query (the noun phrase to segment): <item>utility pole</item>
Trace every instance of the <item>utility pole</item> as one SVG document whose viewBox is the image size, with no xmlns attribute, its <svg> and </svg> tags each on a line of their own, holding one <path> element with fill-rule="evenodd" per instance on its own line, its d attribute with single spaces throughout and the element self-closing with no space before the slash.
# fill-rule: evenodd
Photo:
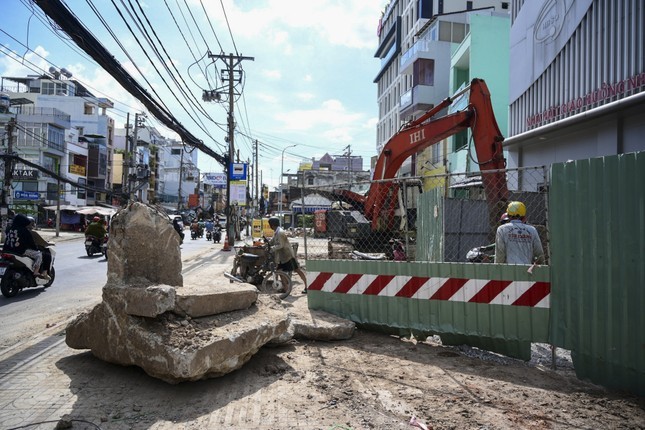
<svg viewBox="0 0 645 430">
<path fill-rule="evenodd" d="M 180 152 L 179 177 L 178 175 L 178 196 L 177 211 L 181 210 L 182 196 L 182 184 L 183 166 L 183 162 L 184 146 L 182 141 L 182 146 Z"/>
<path fill-rule="evenodd" d="M 130 126 L 130 121 L 129 123 L 130 116 L 129 111 L 126 115 L 126 123 L 125 130 L 126 128 L 125 143 L 125 151 L 123 159 L 122 186 L 122 199 L 125 199 L 128 195 L 127 199 L 129 200 L 129 188 L 128 190 L 129 173 L 130 151 L 129 153 L 130 143 L 130 136 L 129 132 Z M 126 200 L 125 204 L 129 203 Z"/>
<path fill-rule="evenodd" d="M 256 138 L 255 143 L 255 163 L 254 161 L 255 167 L 255 198 L 256 210 L 259 214 L 259 199 L 258 192 L 260 192 L 259 189 L 258 177 L 259 175 L 258 154 L 258 141 Z M 260 213 L 260 219 L 262 218 Z"/>
<path fill-rule="evenodd" d="M 226 229 L 227 237 L 229 246 L 234 246 L 235 234 L 236 229 L 233 223 L 231 201 L 231 181 L 232 165 L 235 153 L 234 142 L 234 131 L 235 127 L 234 118 L 235 84 L 241 82 L 241 68 L 236 70 L 237 66 L 244 60 L 254 60 L 253 57 L 236 56 L 231 53 L 228 56 L 224 55 L 214 55 L 209 52 L 208 57 L 212 59 L 218 59 L 227 62 L 227 68 L 222 71 L 222 82 L 228 81 L 228 95 L 229 99 L 228 120 L 228 155 L 229 165 L 226 166 L 227 178 L 226 215 L 227 216 Z"/>
<path fill-rule="evenodd" d="M 8 212 L 12 199 L 11 193 L 12 189 L 11 185 L 13 172 L 13 160 L 11 157 L 13 154 L 13 135 L 16 124 L 15 118 L 11 118 L 5 127 L 7 139 L 7 150 L 6 154 L 7 156 L 4 160 L 4 181 L 2 193 L 2 204 L 1 208 L 2 222 L 2 238 L 4 242 L 4 234 L 8 221 Z"/>
</svg>

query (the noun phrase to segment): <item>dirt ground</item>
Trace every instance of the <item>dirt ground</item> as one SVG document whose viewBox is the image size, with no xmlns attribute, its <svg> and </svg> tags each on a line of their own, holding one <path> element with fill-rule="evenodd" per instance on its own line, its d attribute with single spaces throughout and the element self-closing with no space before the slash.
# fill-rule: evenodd
<svg viewBox="0 0 645 430">
<path fill-rule="evenodd" d="M 138 369 L 110 365 L 94 358 L 89 352 L 72 351 L 55 365 L 70 377 L 70 389 L 78 396 L 71 416 L 96 423 L 103 429 L 344 429 L 409 429 L 412 416 L 432 429 L 639 429 L 645 426 L 644 400 L 612 392 L 577 379 L 571 370 L 552 370 L 484 353 L 478 358 L 471 357 L 458 348 L 441 346 L 431 341 L 419 342 L 366 331 L 358 330 L 350 340 L 331 342 L 295 341 L 276 347 L 264 347 L 239 370 L 219 378 L 176 385 L 170 385 L 150 377 Z M 74 424 L 73 428 L 97 428 Z"/>
</svg>

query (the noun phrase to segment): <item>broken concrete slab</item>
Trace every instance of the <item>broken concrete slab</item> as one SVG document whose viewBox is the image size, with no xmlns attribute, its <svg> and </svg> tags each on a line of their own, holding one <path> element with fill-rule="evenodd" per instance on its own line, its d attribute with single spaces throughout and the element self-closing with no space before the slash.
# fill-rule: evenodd
<svg viewBox="0 0 645 430">
<path fill-rule="evenodd" d="M 166 312 L 173 310 L 176 305 L 176 289 L 170 286 L 162 285 L 142 286 L 138 287 L 119 285 L 109 285 L 104 287 L 104 295 L 107 289 L 114 288 L 123 289 L 125 307 L 124 312 L 129 315 L 148 317 L 154 318 Z"/>
<path fill-rule="evenodd" d="M 80 315 L 67 326 L 66 345 L 76 349 L 90 349 L 93 355 L 105 361 L 126 366 L 136 365 L 152 376 L 173 384 L 183 382 L 221 376 L 240 368 L 264 345 L 287 330 L 289 319 L 281 305 L 270 296 L 260 296 L 254 305 L 245 310 L 225 313 L 201 318 L 184 318 L 169 312 L 152 319 L 125 314 L 124 296 L 121 289 L 112 289 L 104 295 L 104 300 L 91 311 Z"/>
<path fill-rule="evenodd" d="M 258 296 L 258 290 L 251 284 L 231 283 L 227 280 L 222 281 L 213 281 L 213 284 L 209 286 L 187 286 L 177 291 L 176 302 L 173 312 L 182 315 L 186 315 L 194 318 L 212 315 L 239 310 L 247 309 L 255 302 Z"/>
</svg>

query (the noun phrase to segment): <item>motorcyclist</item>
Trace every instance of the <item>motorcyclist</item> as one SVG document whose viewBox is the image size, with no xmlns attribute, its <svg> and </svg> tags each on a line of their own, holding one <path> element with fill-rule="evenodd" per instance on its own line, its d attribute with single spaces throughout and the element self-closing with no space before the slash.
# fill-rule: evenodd
<svg viewBox="0 0 645 430">
<path fill-rule="evenodd" d="M 184 226 L 182 218 L 180 216 L 176 216 L 173 220 L 173 226 L 175 230 L 176 230 L 180 237 L 180 242 L 183 242 L 184 236 Z"/>
<path fill-rule="evenodd" d="M 92 236 L 98 239 L 99 243 L 103 241 L 107 232 L 102 222 L 100 217 L 95 216 L 85 230 L 85 237 Z"/>
<path fill-rule="evenodd" d="M 207 240 L 208 238 L 209 240 L 212 236 L 214 225 L 212 219 L 206 219 L 205 223 L 204 221 L 204 226 L 206 233 Z"/>
<path fill-rule="evenodd" d="M 16 214 L 11 225 L 8 230 L 6 238 L 3 247 L 3 251 L 19 255 L 23 255 L 31 258 L 35 261 L 32 266 L 32 270 L 35 275 L 48 280 L 51 279 L 46 272 L 41 273 L 40 269 L 43 258 L 42 254 L 39 250 L 28 227 L 31 222 L 28 217 L 22 214 Z"/>
<path fill-rule="evenodd" d="M 544 253 L 540 239 L 537 230 L 532 226 L 525 223 L 526 209 L 525 205 L 521 202 L 517 201 L 513 201 L 508 204 L 506 213 L 511 221 L 498 227 L 496 234 L 495 251 L 495 263 L 518 264 L 530 264 L 539 263 L 544 261 Z"/>
<path fill-rule="evenodd" d="M 37 247 L 41 251 L 42 255 L 42 261 L 41 265 L 42 269 L 41 273 L 45 273 L 49 276 L 49 269 L 51 266 L 52 260 L 52 256 L 49 247 L 50 246 L 54 245 L 54 243 L 46 241 L 38 232 L 33 229 L 36 227 L 36 222 L 34 218 L 30 216 L 28 216 L 30 223 L 27 227 L 31 234 Z"/>
</svg>

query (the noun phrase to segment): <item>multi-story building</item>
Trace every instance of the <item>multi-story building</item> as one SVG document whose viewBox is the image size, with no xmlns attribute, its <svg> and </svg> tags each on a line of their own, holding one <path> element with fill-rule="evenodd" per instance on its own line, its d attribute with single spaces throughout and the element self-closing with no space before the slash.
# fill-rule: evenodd
<svg viewBox="0 0 645 430">
<path fill-rule="evenodd" d="M 48 170 L 57 174 L 61 174 L 62 166 L 67 164 L 66 145 L 66 130 L 70 128 L 70 116 L 56 108 L 39 108 L 27 101 L 23 104 L 15 104 L 11 109 L 15 121 L 12 136 L 4 136 L 7 143 L 6 149 L 17 155 L 29 163 L 17 162 L 13 164 L 13 173 L 11 177 L 11 191 L 7 197 L 7 202 L 15 208 L 20 207 L 21 211 L 37 216 L 40 206 L 57 203 L 60 195 L 66 195 L 59 192 L 59 185 L 57 180 L 47 175 L 43 175 L 34 165 L 41 166 Z"/>
<path fill-rule="evenodd" d="M 170 209 L 184 209 L 188 208 L 189 195 L 199 193 L 199 188 L 200 174 L 197 165 L 197 160 L 198 150 L 187 151 L 182 142 L 172 139 L 165 139 L 156 142 L 158 149 L 159 171 L 157 201 Z"/>
<path fill-rule="evenodd" d="M 645 150 L 645 123 L 643 115 L 645 108 L 645 3 L 639 0 L 574 0 L 563 2 L 540 0 L 513 0 L 511 13 L 510 70 L 510 104 L 509 137 L 504 143 L 510 166 L 537 166 L 572 160 Z"/>
<path fill-rule="evenodd" d="M 468 23 L 462 11 L 492 8 L 499 11 L 508 11 L 510 2 L 495 0 L 467 1 L 456 0 L 448 2 L 440 0 L 392 0 L 385 9 L 378 25 L 379 44 L 375 56 L 381 59 L 382 66 L 374 81 L 377 85 L 379 116 L 376 147 L 379 153 L 387 142 L 399 129 L 404 122 L 418 117 L 424 112 L 449 96 L 451 55 L 469 32 Z M 402 166 L 401 175 L 416 175 L 414 159 Z"/>
<path fill-rule="evenodd" d="M 29 75 L 25 77 L 3 77 L 1 87 L 15 105 L 19 105 L 22 111 L 33 109 L 43 111 L 48 110 L 61 112 L 68 117 L 69 124 L 65 124 L 66 128 L 39 126 L 37 121 L 31 123 L 32 131 L 42 138 L 46 138 L 49 155 L 43 155 L 42 166 L 46 168 L 59 168 L 61 164 L 60 160 L 65 158 L 67 170 L 64 174 L 71 174 L 70 179 L 82 182 L 79 167 L 83 156 L 87 156 L 86 177 L 87 186 L 98 189 L 99 191 L 88 190 L 85 195 L 86 203 L 91 204 L 99 202 L 105 203 L 109 202 L 112 156 L 114 121 L 107 114 L 107 110 L 113 107 L 113 103 L 108 99 L 95 97 L 88 89 L 79 82 L 71 78 L 71 74 L 63 69 L 59 71 L 51 69 L 51 75 Z M 65 129 L 70 130 L 75 128 L 81 148 L 87 146 L 87 154 L 70 155 L 74 164 L 67 164 L 69 154 L 65 155 Z M 72 185 L 66 185 L 65 193 L 72 193 L 75 189 Z"/>
</svg>

